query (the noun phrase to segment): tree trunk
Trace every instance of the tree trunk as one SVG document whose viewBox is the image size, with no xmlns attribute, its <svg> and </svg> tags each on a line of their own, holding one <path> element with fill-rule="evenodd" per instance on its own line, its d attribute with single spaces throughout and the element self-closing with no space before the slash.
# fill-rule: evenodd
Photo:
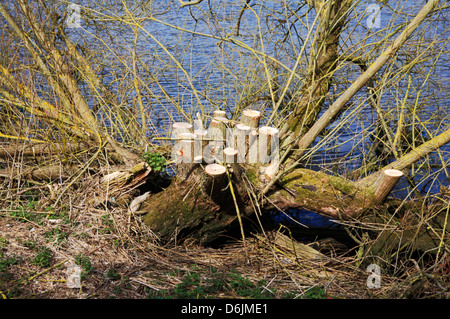
<svg viewBox="0 0 450 319">
<path fill-rule="evenodd" d="M 64 53 L 58 49 L 56 44 L 44 28 L 44 24 L 40 23 L 27 2 L 23 0 L 17 0 L 25 21 L 30 29 L 28 33 L 15 20 L 6 9 L 4 5 L 0 3 L 0 13 L 5 19 L 31 56 L 38 70 L 46 79 L 58 98 L 62 110 L 41 99 L 35 91 L 23 84 L 11 75 L 6 67 L 0 66 L 0 83 L 6 88 L 0 88 L 0 93 L 8 99 L 11 104 L 19 108 L 23 107 L 32 114 L 37 115 L 45 121 L 54 124 L 58 124 L 58 130 L 64 130 L 80 138 L 85 142 L 93 146 L 104 147 L 111 152 L 111 156 L 120 162 L 126 163 L 130 165 L 135 164 L 139 161 L 139 157 L 120 145 L 107 134 L 95 117 L 80 89 L 69 62 L 78 58 Z M 47 54 L 46 60 L 42 58 L 42 51 Z M 36 107 L 32 107 L 28 105 L 31 100 Z M 94 84 L 97 78 L 92 78 Z M 88 76 L 94 76 L 86 72 Z"/>
<path fill-rule="evenodd" d="M 166 240 L 173 239 L 175 235 L 179 241 L 186 236 L 206 244 L 210 243 L 217 239 L 227 231 L 236 231 L 238 224 L 236 222 L 234 230 L 229 225 L 240 216 L 245 219 L 251 217 L 255 212 L 252 195 L 247 189 L 253 185 L 257 189 L 263 187 L 264 183 L 259 180 L 259 173 L 255 167 L 248 166 L 244 173 L 235 174 L 235 168 L 231 174 L 228 167 L 231 184 L 224 173 L 227 168 L 222 166 L 221 176 L 206 177 L 202 167 L 198 164 L 197 171 L 193 173 L 196 177 L 189 180 L 175 181 L 164 191 L 149 197 L 141 208 L 141 212 L 146 214 L 144 218 L 145 223 L 162 238 Z M 303 208 L 332 218 L 344 220 L 350 218 L 355 218 L 382 201 L 394 184 L 387 182 L 380 197 L 378 189 L 360 187 L 357 183 L 323 173 L 304 169 L 297 169 L 283 178 L 267 193 L 267 197 L 259 206 L 262 212 L 295 208 Z"/>
<path fill-rule="evenodd" d="M 387 48 L 365 72 L 359 76 L 357 80 L 342 94 L 312 126 L 305 135 L 293 134 L 284 141 L 283 145 L 292 144 L 298 136 L 302 136 L 295 144 L 299 150 L 295 152 L 295 156 L 291 156 L 288 161 L 288 164 L 293 164 L 297 158 L 301 156 L 327 126 L 334 121 L 339 113 L 345 105 L 371 78 L 389 60 L 407 40 L 439 2 L 439 0 L 430 0 L 410 22 L 407 26 L 391 45 Z M 303 125 L 300 117 L 299 123 Z M 289 128 L 294 131 L 292 126 Z M 282 133 L 286 133 L 285 129 Z M 291 120 L 296 121 L 295 118 Z"/>
<path fill-rule="evenodd" d="M 205 245 L 213 245 L 225 238 L 239 238 L 242 227 L 246 231 L 251 224 L 245 222 L 254 219 L 255 214 L 295 208 L 303 208 L 339 220 L 349 219 L 363 224 L 380 225 L 380 229 L 375 228 L 371 231 L 375 239 L 370 246 L 370 253 L 384 256 L 391 250 L 408 248 L 435 253 L 442 253 L 449 242 L 447 234 L 450 226 L 446 221 L 447 208 L 442 209 L 426 224 L 416 218 L 424 210 L 423 205 L 405 204 L 412 209 L 405 209 L 409 215 L 403 217 L 389 214 L 383 206 L 376 206 L 382 203 L 389 190 L 402 175 L 399 171 L 388 171 L 382 179 L 371 188 L 362 187 L 356 182 L 349 181 L 339 177 L 304 169 L 298 169 L 287 175 L 268 192 L 266 200 L 258 204 L 259 210 L 255 208 L 254 199 L 248 189 L 252 185 L 259 189 L 265 185 L 259 181 L 258 171 L 250 166 L 244 171 L 238 174 L 230 173 L 232 188 L 223 173 L 218 177 L 206 177 L 202 166 L 198 165 L 195 175 L 200 178 L 189 180 L 175 180 L 166 190 L 148 197 L 142 205 L 138 214 L 145 214 L 144 221 L 163 242 L 180 243 L 187 239 Z M 390 221 L 390 227 L 384 227 L 386 220 Z"/>
<path fill-rule="evenodd" d="M 0 157 L 5 158 L 9 156 L 14 156 L 14 154 L 26 157 L 38 157 L 48 155 L 56 154 L 65 152 L 68 154 L 77 152 L 88 149 L 85 143 L 80 142 L 80 143 L 69 142 L 67 143 L 57 143 L 49 144 L 45 143 L 26 145 L 20 148 L 17 147 L 17 145 L 12 145 L 2 146 L 0 149 Z"/>
<path fill-rule="evenodd" d="M 144 222 L 164 241 L 171 241 L 180 242 L 187 238 L 194 240 L 206 245 L 212 244 L 224 234 L 238 228 L 231 226 L 237 222 L 236 207 L 244 212 L 246 199 L 243 190 L 240 173 L 227 173 L 227 168 L 219 164 L 209 164 L 204 168 L 199 163 L 191 172 L 190 176 L 186 179 L 176 178 L 167 189 L 148 198 L 141 206 L 140 213 L 145 213 Z M 233 201 L 233 195 L 230 191 L 232 186 L 237 200 Z"/>
<path fill-rule="evenodd" d="M 0 169 L 0 177 L 6 178 L 17 179 L 22 179 L 36 181 L 57 181 L 66 180 L 80 169 L 81 165 L 57 165 L 54 164 L 50 165 L 35 165 L 32 167 L 21 166 L 20 169 L 15 168 L 7 169 Z"/>
<path fill-rule="evenodd" d="M 192 163 L 192 141 L 187 138 L 196 134 L 189 133 L 181 133 L 186 135 L 179 145 L 188 145 L 179 149 L 189 154 L 187 163 L 179 162 L 178 169 L 182 172 L 165 191 L 149 196 L 142 205 L 141 213 L 145 214 L 144 222 L 165 241 L 175 240 L 178 242 L 188 237 L 204 244 L 211 244 L 221 237 L 239 230 L 243 220 L 251 218 L 256 211 L 255 199 L 258 203 L 259 213 L 277 210 L 285 210 L 293 208 L 303 208 L 339 220 L 358 219 L 366 212 L 382 203 L 403 174 L 398 168 L 402 168 L 413 160 L 417 160 L 448 141 L 448 131 L 416 148 L 411 155 L 407 155 L 372 177 L 369 182 L 353 181 L 337 176 L 331 176 L 325 173 L 299 168 L 281 176 L 265 193 L 263 198 L 257 198 L 261 190 L 265 189 L 277 171 L 271 172 L 265 162 L 249 163 L 237 163 L 238 159 L 246 158 L 248 146 L 242 149 L 225 148 L 223 158 L 213 157 L 216 163 L 206 165 L 206 163 Z M 252 127 L 255 134 L 255 143 L 265 150 L 271 149 L 268 136 L 277 133 L 276 129 L 268 127 Z M 237 132 L 241 131 L 238 123 Z M 260 143 L 261 137 L 266 142 Z M 189 169 L 184 168 L 189 165 Z"/>
<path fill-rule="evenodd" d="M 346 0 L 338 0 L 334 1 L 312 1 L 316 14 L 319 15 L 318 35 L 314 42 L 311 57 L 308 73 L 308 77 L 305 84 L 300 90 L 300 98 L 295 104 L 294 110 L 290 115 L 285 126 L 281 130 L 282 135 L 289 133 L 286 141 L 287 145 L 308 130 L 314 123 L 323 106 L 327 92 L 328 93 L 337 64 L 339 60 L 339 38 L 346 19 L 347 13 L 350 7 L 352 1 Z"/>
<path fill-rule="evenodd" d="M 179 241 L 188 236 L 205 244 L 212 243 L 226 232 L 236 230 L 238 225 L 242 228 L 242 221 L 255 213 L 255 196 L 277 172 L 277 164 L 266 160 L 272 155 L 272 136 L 277 136 L 279 130 L 269 127 L 258 127 L 246 120 L 246 115 L 243 115 L 245 123 L 252 125 L 256 135 L 253 143 L 259 145 L 259 151 L 264 150 L 256 163 L 238 163 L 238 159 L 247 157 L 247 149 L 224 148 L 224 157 L 212 157 L 217 163 L 193 163 L 193 140 L 188 139 L 192 133 L 185 133 L 177 147 L 179 156 L 177 177 L 166 190 L 148 197 L 142 205 L 141 212 L 145 213 L 144 222 L 165 241 L 175 239 Z M 355 182 L 339 177 L 306 169 L 297 169 L 283 177 L 269 189 L 262 200 L 257 201 L 262 212 L 292 208 L 304 208 L 337 219 L 344 219 L 356 217 L 385 198 L 398 179 L 385 179 L 391 182 L 381 184 L 379 188 L 362 187 Z M 401 172 L 392 170 L 395 174 L 387 174 L 401 177 Z"/>
</svg>

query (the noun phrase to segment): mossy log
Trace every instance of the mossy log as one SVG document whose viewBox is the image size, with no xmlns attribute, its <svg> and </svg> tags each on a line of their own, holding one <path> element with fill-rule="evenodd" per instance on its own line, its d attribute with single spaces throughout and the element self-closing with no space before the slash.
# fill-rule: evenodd
<svg viewBox="0 0 450 319">
<path fill-rule="evenodd" d="M 277 209 L 301 208 L 313 211 L 332 218 L 341 219 L 346 219 L 360 215 L 368 208 L 373 206 L 376 201 L 375 192 L 373 189 L 360 187 L 355 183 L 338 176 L 333 176 L 317 171 L 302 168 L 284 176 L 268 194 L 267 208 Z"/>
<path fill-rule="evenodd" d="M 228 231 L 235 229 L 232 224 L 237 222 L 236 206 L 245 209 L 246 200 L 237 174 L 225 173 L 219 176 L 208 175 L 199 163 L 191 171 L 189 176 L 182 179 L 176 177 L 171 185 L 163 191 L 152 195 L 141 205 L 140 214 L 145 213 L 143 220 L 163 241 L 174 240 L 178 242 L 188 238 L 196 240 L 205 245 L 211 244 Z M 230 191 L 230 182 L 237 195 L 236 205 L 233 199 L 233 195 Z"/>
<path fill-rule="evenodd" d="M 404 216 L 398 216 L 383 209 L 386 205 L 379 205 L 376 197 L 377 189 L 363 188 L 358 184 L 339 177 L 304 169 L 297 169 L 276 184 L 260 207 L 263 214 L 277 209 L 302 208 L 341 220 L 349 219 L 362 225 L 380 225 L 370 230 L 374 239 L 369 248 L 371 254 L 382 255 L 400 249 L 411 249 L 438 254 L 448 250 L 450 225 L 446 220 L 447 210 L 435 208 L 436 213 L 432 213 L 427 223 L 416 218 L 423 209 L 423 205 L 410 203 L 401 205 L 410 213 Z M 165 242 L 181 242 L 188 238 L 204 245 L 214 244 L 219 239 L 230 236 L 239 239 L 240 233 L 237 206 L 241 217 L 245 221 L 252 217 L 255 212 L 250 200 L 250 196 L 244 186 L 245 182 L 233 173 L 229 175 L 232 181 L 236 198 L 236 206 L 227 180 L 215 184 L 216 189 L 211 188 L 211 179 L 206 183 L 202 166 L 198 165 L 194 174 L 196 179 L 175 180 L 166 190 L 149 196 L 140 208 L 139 214 L 144 214 L 143 221 Z M 261 184 L 256 167 L 250 167 L 247 171 L 239 173 L 256 185 Z"/>
<path fill-rule="evenodd" d="M 141 206 L 141 213 L 145 214 L 144 221 L 157 234 L 166 240 L 174 239 L 181 240 L 188 237 L 204 244 L 210 243 L 229 232 L 237 232 L 231 226 L 238 226 L 237 218 L 239 213 L 244 219 L 250 217 L 255 211 L 246 188 L 243 176 L 256 187 L 261 187 L 265 184 L 260 181 L 259 169 L 255 166 L 247 166 L 248 169 L 235 172 L 236 168 L 227 167 L 231 183 L 231 188 L 229 180 L 207 179 L 201 164 L 192 171 L 192 177 L 183 180 L 177 179 L 164 191 L 149 197 Z M 376 204 L 375 190 L 368 188 L 361 188 L 355 183 L 342 178 L 306 169 L 298 169 L 287 175 L 273 187 L 260 207 L 264 213 L 276 209 L 303 208 L 338 219 L 345 219 L 357 216 Z M 216 186 L 213 190 L 210 185 Z"/>
<path fill-rule="evenodd" d="M 277 153 L 278 129 L 270 127 L 262 127 L 258 129 L 260 115 L 259 111 L 245 110 L 241 120 L 245 124 L 237 124 L 236 136 L 244 147 L 230 148 L 216 148 L 221 150 L 220 154 L 202 151 L 201 161 L 194 161 L 194 140 L 189 138 L 192 133 L 187 132 L 177 144 L 177 175 L 172 184 L 163 192 L 151 196 L 141 205 L 141 212 L 145 214 L 144 221 L 153 231 L 166 240 L 190 237 L 204 243 L 210 243 L 229 230 L 233 232 L 231 224 L 238 219 L 237 225 L 242 226 L 243 220 L 253 215 L 255 211 L 254 195 L 259 196 L 261 192 L 276 175 L 278 168 Z M 376 204 L 381 203 L 401 176 L 401 172 L 393 170 L 384 172 L 382 181 L 375 187 L 365 187 L 341 177 L 305 169 L 297 169 L 285 175 L 270 187 L 269 191 L 257 201 L 261 211 L 272 211 L 277 209 L 304 208 L 337 219 L 354 218 Z M 213 118 L 209 132 L 212 137 L 217 130 L 219 139 L 223 134 L 226 118 Z M 259 149 L 252 153 L 250 137 L 247 141 L 240 132 L 254 130 L 254 143 Z M 213 141 L 206 147 L 215 146 L 222 141 Z M 251 161 L 249 155 L 255 157 L 259 161 Z M 248 161 L 239 161 L 248 157 Z M 215 163 L 206 160 L 211 158 Z"/>
<path fill-rule="evenodd" d="M 379 176 L 378 180 L 371 186 L 363 186 L 356 182 L 351 181 L 339 176 L 332 176 L 322 172 L 318 172 L 305 169 L 298 169 L 284 176 L 278 184 L 277 188 L 269 194 L 269 203 L 272 203 L 274 207 L 284 209 L 301 207 L 327 216 L 339 219 L 345 219 L 357 217 L 363 213 L 368 209 L 383 202 L 392 189 L 403 175 L 402 171 L 394 170 L 384 170 Z"/>
</svg>

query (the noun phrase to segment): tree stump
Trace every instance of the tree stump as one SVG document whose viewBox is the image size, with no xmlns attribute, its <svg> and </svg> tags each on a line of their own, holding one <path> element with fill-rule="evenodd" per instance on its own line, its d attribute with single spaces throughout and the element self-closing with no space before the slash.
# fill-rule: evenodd
<svg viewBox="0 0 450 319">
<path fill-rule="evenodd" d="M 226 118 L 226 112 L 222 110 L 215 110 L 213 114 L 214 114 L 214 118 Z"/>
<path fill-rule="evenodd" d="M 195 160 L 195 134 L 191 133 L 182 133 L 178 135 L 181 139 L 179 142 L 179 148 L 177 152 L 178 157 L 177 160 L 177 176 L 182 179 L 187 179 L 192 172 L 196 164 L 194 158 Z"/>
<path fill-rule="evenodd" d="M 243 111 L 241 119 L 241 123 L 255 129 L 259 127 L 259 122 L 261 117 L 261 113 L 259 111 L 255 110 L 248 109 Z"/>
<path fill-rule="evenodd" d="M 239 163 L 242 163 L 249 162 L 249 158 L 250 140 L 251 129 L 249 126 L 242 124 L 238 124 L 235 126 L 235 130 L 234 134 L 235 140 L 233 140 L 235 146 L 238 153 L 238 159 Z"/>
<path fill-rule="evenodd" d="M 228 232 L 240 231 L 240 222 L 236 221 L 238 215 L 243 221 L 255 213 L 253 196 L 278 174 L 278 163 L 279 132 L 277 128 L 265 126 L 259 127 L 260 112 L 252 110 L 245 110 L 240 123 L 235 125 L 232 133 L 225 139 L 229 122 L 220 111 L 216 112 L 207 131 L 193 132 L 191 126 L 180 123 L 176 124 L 179 155 L 185 161 L 178 164 L 178 175 L 184 178 L 176 178 L 166 190 L 151 196 L 142 204 L 143 210 L 147 212 L 144 218 L 145 223 L 157 234 L 166 241 L 183 239 L 189 237 L 205 244 L 210 244 Z M 278 209 L 303 208 L 337 219 L 355 218 L 384 199 L 401 176 L 401 172 L 388 170 L 375 187 L 366 187 L 340 177 L 305 169 L 296 169 L 280 178 L 258 202 L 259 211 L 263 212 Z M 201 156 L 196 154 L 196 148 L 202 150 Z M 207 136 L 207 143 L 202 139 Z"/>
<path fill-rule="evenodd" d="M 205 195 L 213 200 L 218 203 L 222 203 L 224 196 L 223 192 L 227 185 L 227 179 L 226 170 L 227 170 L 225 166 L 218 164 L 214 163 L 212 164 L 208 164 L 204 169 L 205 176 L 204 176 L 201 184 L 201 188 Z"/>
</svg>

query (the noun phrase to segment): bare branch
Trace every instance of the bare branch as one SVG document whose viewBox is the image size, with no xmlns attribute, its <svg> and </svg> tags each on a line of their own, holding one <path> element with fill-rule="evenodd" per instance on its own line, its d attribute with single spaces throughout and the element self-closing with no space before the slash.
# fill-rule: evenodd
<svg viewBox="0 0 450 319">
<path fill-rule="evenodd" d="M 326 127 L 334 120 L 339 111 L 370 79 L 399 49 L 407 40 L 439 2 L 439 0 L 430 0 L 421 10 L 417 15 L 408 25 L 405 29 L 397 38 L 392 45 L 388 47 L 366 71 L 338 98 L 311 128 L 298 142 L 299 152 L 297 155 L 302 155 L 306 150 Z"/>
<path fill-rule="evenodd" d="M 196 0 L 191 2 L 187 2 L 180 0 L 179 0 L 180 4 L 180 8 L 182 8 L 186 6 L 196 5 L 201 3 L 204 0 Z"/>
<path fill-rule="evenodd" d="M 236 25 L 236 36 L 239 36 L 239 31 L 242 17 L 245 11 L 249 6 L 249 4 L 250 0 L 246 0 L 246 2 L 241 9 Z"/>
</svg>

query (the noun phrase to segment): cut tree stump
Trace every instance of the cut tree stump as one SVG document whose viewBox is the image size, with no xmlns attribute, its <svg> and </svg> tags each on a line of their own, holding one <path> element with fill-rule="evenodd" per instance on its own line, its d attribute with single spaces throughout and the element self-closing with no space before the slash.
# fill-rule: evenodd
<svg viewBox="0 0 450 319">
<path fill-rule="evenodd" d="M 203 154 L 198 162 L 190 165 L 189 174 L 178 175 L 166 190 L 150 196 L 142 205 L 142 211 L 147 212 L 143 220 L 155 233 L 166 241 L 175 240 L 179 241 L 188 237 L 204 244 L 209 244 L 240 227 L 236 220 L 238 215 L 245 221 L 255 214 L 255 198 L 268 182 L 274 178 L 278 171 L 278 162 L 274 161 L 274 155 L 278 155 L 278 129 L 264 126 L 259 128 L 260 112 L 253 110 L 244 110 L 240 123 L 234 126 L 235 147 L 226 147 L 222 138 L 228 121 L 221 112 L 216 112 L 208 130 L 210 141 L 206 146 L 202 143 Z M 338 176 L 333 176 L 320 172 L 299 168 L 281 177 L 258 202 L 258 207 L 262 213 L 270 211 L 294 208 L 303 208 L 332 218 L 345 220 L 355 218 L 383 201 L 402 175 L 400 171 L 386 170 L 384 176 L 374 187 L 364 187 L 357 183 Z M 193 140 L 181 140 L 181 155 L 191 154 L 195 144 Z M 256 161 L 252 162 L 252 144 L 263 153 L 260 157 L 256 151 Z M 182 136 L 189 136 L 190 132 L 185 132 Z M 182 172 L 185 167 L 177 167 Z"/>
<path fill-rule="evenodd" d="M 241 123 L 248 126 L 252 128 L 258 128 L 259 126 L 259 122 L 261 117 L 261 113 L 259 111 L 255 110 L 247 109 L 248 110 L 244 110 L 242 114 Z"/>
<path fill-rule="evenodd" d="M 173 137 L 177 137 L 179 134 L 184 133 L 193 133 L 193 125 L 189 123 L 185 122 L 174 122 L 172 126 L 173 132 L 175 136 Z"/>
<path fill-rule="evenodd" d="M 205 195 L 211 198 L 215 198 L 219 201 L 221 200 L 222 194 L 223 189 L 226 187 L 227 183 L 226 167 L 225 166 L 213 163 L 208 165 L 204 168 L 205 176 L 201 182 L 201 186 L 203 191 Z"/>
<path fill-rule="evenodd" d="M 226 112 L 222 110 L 215 110 L 213 114 L 214 114 L 214 118 L 226 118 Z"/>
<path fill-rule="evenodd" d="M 233 141 L 236 146 L 236 148 L 238 152 L 239 163 L 244 163 L 249 162 L 249 157 L 250 141 L 253 140 L 250 136 L 251 132 L 251 128 L 248 126 L 240 123 L 235 126 L 235 141 Z"/>
<path fill-rule="evenodd" d="M 174 241 L 178 242 L 188 238 L 195 240 L 203 244 L 208 245 L 213 243 L 231 229 L 236 229 L 230 225 L 236 221 L 236 208 L 228 186 L 231 181 L 238 194 L 242 194 L 241 186 L 236 183 L 237 179 L 233 174 L 229 181 L 226 167 L 215 162 L 204 167 L 197 165 L 188 180 L 181 180 L 177 178 L 166 190 L 151 196 L 143 203 L 140 210 L 145 212 L 144 221 L 163 241 Z"/>
</svg>

